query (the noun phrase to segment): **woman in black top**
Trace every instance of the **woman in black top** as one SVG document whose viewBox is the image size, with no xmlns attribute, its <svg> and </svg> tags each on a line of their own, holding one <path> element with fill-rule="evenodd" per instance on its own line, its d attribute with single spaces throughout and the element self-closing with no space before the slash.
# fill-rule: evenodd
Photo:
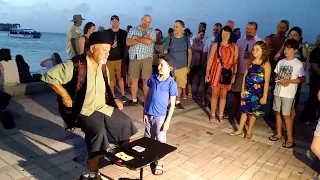
<svg viewBox="0 0 320 180">
<path fill-rule="evenodd" d="M 80 50 L 80 54 L 84 54 L 88 51 L 90 46 L 89 43 L 89 37 L 95 30 L 95 24 L 91 22 L 88 22 L 85 26 L 83 31 L 84 35 L 80 38 L 79 43 Z"/>
<path fill-rule="evenodd" d="M 32 82 L 32 77 L 29 69 L 30 69 L 29 65 L 26 63 L 22 55 L 18 54 L 20 55 L 16 55 L 16 61 L 18 69 L 20 81 L 20 83 L 27 83 Z"/>
</svg>

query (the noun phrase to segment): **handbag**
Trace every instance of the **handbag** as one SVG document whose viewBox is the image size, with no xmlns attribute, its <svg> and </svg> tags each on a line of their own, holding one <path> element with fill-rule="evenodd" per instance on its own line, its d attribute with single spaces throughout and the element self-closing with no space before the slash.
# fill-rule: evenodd
<svg viewBox="0 0 320 180">
<path fill-rule="evenodd" d="M 222 60 L 219 52 L 220 48 L 220 43 L 218 43 L 217 51 L 217 55 L 219 60 L 222 67 L 222 69 L 220 79 L 220 84 L 229 85 L 231 84 L 232 80 L 232 71 L 230 67 L 230 69 L 226 69 L 224 66 L 224 64 Z"/>
</svg>

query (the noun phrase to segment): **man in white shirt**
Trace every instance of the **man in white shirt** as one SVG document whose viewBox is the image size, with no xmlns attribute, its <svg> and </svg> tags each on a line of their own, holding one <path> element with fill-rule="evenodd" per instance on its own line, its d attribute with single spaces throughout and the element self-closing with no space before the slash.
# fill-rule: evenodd
<svg viewBox="0 0 320 180">
<path fill-rule="evenodd" d="M 207 60 L 205 59 L 209 58 L 209 53 L 211 49 L 211 47 L 213 44 L 215 40 L 215 36 L 219 33 L 220 33 L 220 32 L 222 28 L 222 24 L 220 23 L 216 23 L 213 28 L 213 36 L 209 38 L 205 41 L 205 45 L 203 49 L 203 57 L 202 55 L 203 59 Z"/>
<path fill-rule="evenodd" d="M 80 28 L 79 28 L 82 24 L 83 20 L 84 20 L 81 15 L 78 14 L 73 16 L 73 20 L 72 20 L 74 24 L 72 25 L 68 31 L 67 36 L 66 48 L 66 52 L 69 54 L 70 58 L 77 56 L 80 52 L 79 41 L 81 33 L 80 32 Z"/>
</svg>

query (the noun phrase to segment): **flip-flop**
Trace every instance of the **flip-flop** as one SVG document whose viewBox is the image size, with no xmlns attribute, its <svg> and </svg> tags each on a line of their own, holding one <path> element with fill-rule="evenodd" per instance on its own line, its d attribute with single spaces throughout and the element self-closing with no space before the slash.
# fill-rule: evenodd
<svg viewBox="0 0 320 180">
<path fill-rule="evenodd" d="M 281 139 L 282 139 L 282 137 L 280 138 L 276 137 L 276 135 L 273 135 L 269 137 L 269 140 L 272 141 L 277 141 Z"/>
<path fill-rule="evenodd" d="M 289 142 L 287 141 L 283 143 L 282 146 L 284 148 L 285 148 L 289 149 L 295 147 L 296 145 L 294 142 Z M 287 142 L 288 143 L 290 144 L 291 143 L 291 145 L 292 146 L 286 146 Z"/>
</svg>

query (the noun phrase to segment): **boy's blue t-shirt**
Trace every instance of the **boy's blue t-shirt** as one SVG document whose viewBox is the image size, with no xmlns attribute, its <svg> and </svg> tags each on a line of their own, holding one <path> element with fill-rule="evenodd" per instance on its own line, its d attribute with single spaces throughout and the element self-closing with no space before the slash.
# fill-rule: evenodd
<svg viewBox="0 0 320 180">
<path fill-rule="evenodd" d="M 150 88 L 149 91 L 149 96 L 148 101 L 146 105 L 145 112 L 146 113 L 152 116 L 166 116 L 167 114 L 169 99 L 172 96 L 178 96 L 178 90 L 177 85 L 173 78 L 171 77 L 170 77 L 164 81 L 161 82 L 159 79 L 160 75 L 159 74 L 155 74 L 150 77 L 146 83 L 146 85 Z"/>
</svg>

